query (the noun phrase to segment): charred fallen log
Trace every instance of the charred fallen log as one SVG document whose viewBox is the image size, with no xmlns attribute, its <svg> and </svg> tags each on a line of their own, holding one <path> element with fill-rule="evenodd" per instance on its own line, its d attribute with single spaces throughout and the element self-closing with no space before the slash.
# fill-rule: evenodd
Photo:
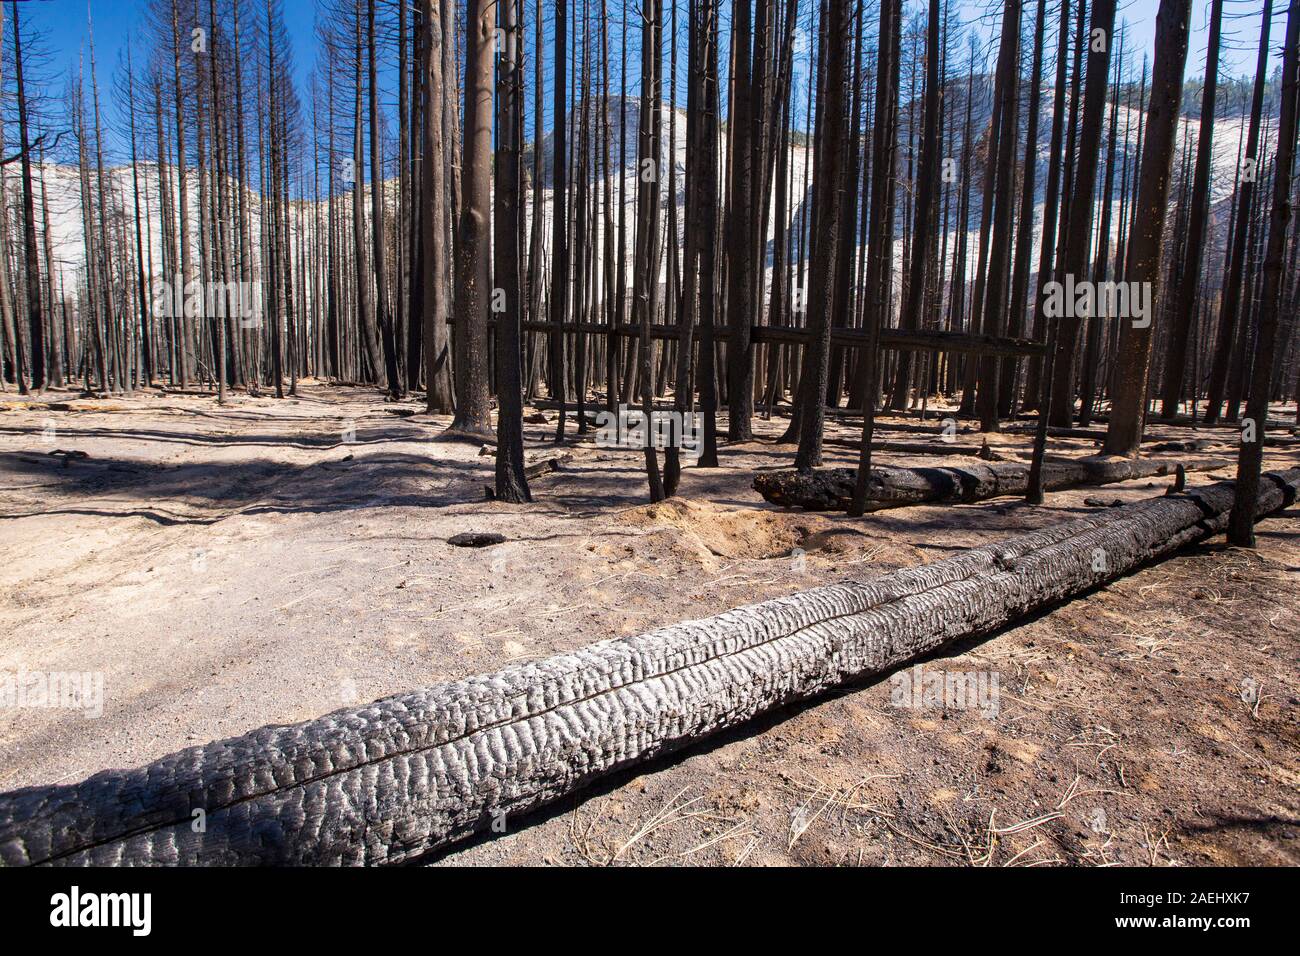
<svg viewBox="0 0 1300 956">
<path fill-rule="evenodd" d="M 957 504 L 1025 493 L 1028 486 L 1029 463 L 1005 461 L 942 467 L 874 467 L 871 472 L 867 506 L 869 511 L 920 504 Z M 816 511 L 847 511 L 853 493 L 856 471 L 851 468 L 825 468 L 804 475 L 790 469 L 763 473 L 754 478 L 753 487 L 770 503 Z M 1173 474 L 1180 462 L 1114 457 L 1092 457 L 1045 462 L 1044 470 L 1045 489 L 1050 491 L 1076 487 L 1098 486 L 1128 480 Z M 1221 468 L 1223 462 L 1206 460 L 1181 463 L 1187 471 Z"/>
<path fill-rule="evenodd" d="M 971 550 L 952 558 L 859 581 L 842 582 L 551 658 L 345 710 L 300 725 L 267 727 L 244 736 L 181 751 L 138 769 L 105 771 L 77 784 L 30 788 L 0 795 L 0 862 L 7 864 L 374 864 L 406 861 L 569 794 L 610 772 L 661 755 L 785 705 L 890 669 L 957 639 L 985 635 L 1034 611 L 1088 590 L 1223 530 L 1233 503 L 1233 483 L 1224 482 L 1179 495 L 1154 498 Z M 1266 515 L 1294 501 L 1300 488 L 1300 468 L 1264 476 L 1256 516 Z"/>
</svg>

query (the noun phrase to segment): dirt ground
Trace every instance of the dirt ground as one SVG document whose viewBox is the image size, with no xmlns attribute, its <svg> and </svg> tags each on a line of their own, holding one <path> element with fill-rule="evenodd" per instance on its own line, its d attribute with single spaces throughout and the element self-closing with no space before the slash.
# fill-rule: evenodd
<svg viewBox="0 0 1300 956">
<path fill-rule="evenodd" d="M 965 506 L 901 508 L 857 519 L 770 507 L 749 487 L 756 470 L 790 466 L 794 446 L 773 444 L 786 420 L 759 423 L 760 441 L 722 448 L 720 470 L 686 469 L 679 498 L 648 506 L 639 454 L 578 441 L 553 445 L 555 411 L 528 410 L 528 460 L 570 455 L 561 469 L 534 480 L 532 506 L 485 501 L 493 462 L 475 446 L 432 441 L 448 420 L 419 415 L 419 402 L 387 403 L 375 391 L 307 384 L 296 399 L 235 397 L 223 408 L 209 395 L 159 391 L 102 401 L 54 391 L 35 399 L 0 394 L 0 673 L 102 672 L 105 704 L 98 719 L 67 709 L 0 707 L 0 789 L 73 780 L 272 723 L 299 722 L 337 708 L 839 580 L 870 576 L 1164 490 L 1168 478 L 1053 494 L 1042 508 L 1007 498 Z M 1300 865 L 1300 507 L 1262 523 L 1255 553 L 1213 545 L 1182 554 L 1018 626 L 923 662 L 923 672 L 974 672 L 998 679 L 997 707 L 899 706 L 890 675 L 766 719 L 634 771 L 441 857 L 441 864 Z M 1160 438 L 1214 438 L 1212 449 L 1156 457 L 1222 457 L 1223 469 L 1189 474 L 1190 485 L 1230 476 L 1235 431 L 1155 427 Z M 879 438 L 911 442 L 938 438 L 934 410 L 928 419 L 883 417 Z M 446 539 L 462 531 L 501 532 L 507 542 L 482 549 L 453 548 Z M 1011 432 L 989 440 L 1007 458 L 1028 450 L 1029 436 Z M 881 463 L 958 464 L 964 459 L 878 454 Z M 1269 449 L 1268 467 L 1300 463 L 1293 447 Z M 1090 439 L 1061 440 L 1053 454 L 1090 454 Z M 830 445 L 827 464 L 853 464 L 856 451 Z M 831 424 L 831 437 L 855 438 L 857 420 Z"/>
</svg>

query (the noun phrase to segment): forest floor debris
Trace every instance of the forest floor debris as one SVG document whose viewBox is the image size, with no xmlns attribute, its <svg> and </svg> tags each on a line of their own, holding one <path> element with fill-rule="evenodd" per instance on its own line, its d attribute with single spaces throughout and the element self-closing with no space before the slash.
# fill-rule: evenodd
<svg viewBox="0 0 1300 956">
<path fill-rule="evenodd" d="M 826 583 L 922 562 L 1088 511 L 1161 493 L 1169 478 L 1050 495 L 1041 509 L 1008 498 L 957 506 L 920 506 L 855 518 L 774 508 L 749 487 L 756 470 L 789 468 L 795 448 L 771 443 L 787 422 L 758 422 L 759 441 L 722 448 L 719 470 L 685 469 L 680 498 L 647 506 L 641 454 L 570 440 L 563 468 L 537 476 L 532 506 L 483 500 L 493 462 L 471 445 L 431 442 L 448 419 L 418 415 L 420 402 L 387 403 L 373 390 L 306 384 L 289 400 L 233 396 L 226 408 L 203 396 L 151 392 L 99 402 L 56 391 L 39 400 L 0 395 L 0 673 L 102 673 L 103 717 L 60 708 L 0 708 L 0 788 L 67 781 L 271 723 L 295 722 L 352 704 Z M 899 703 L 901 673 L 765 719 L 630 774 L 447 855 L 443 863 L 666 864 L 1300 864 L 1300 525 L 1295 508 L 1260 525 L 1258 552 L 1213 546 L 1173 558 L 982 642 L 968 642 L 922 664 L 921 673 L 998 675 L 997 713 L 942 700 Z M 1154 424 L 1160 442 L 1206 442 L 1197 454 L 1224 458 L 1221 471 L 1188 475 L 1190 486 L 1232 475 L 1235 432 Z M 530 459 L 553 456 L 554 411 L 531 410 L 525 428 Z M 877 423 L 882 440 L 942 429 L 943 409 L 929 423 L 887 415 Z M 1011 458 L 1028 449 L 1028 434 L 990 435 L 990 450 Z M 490 548 L 455 548 L 448 542 L 467 528 L 506 539 Z M 953 457 L 880 452 L 883 464 L 953 464 Z M 1052 454 L 1091 455 L 1092 440 L 1053 438 Z M 1270 447 L 1264 467 L 1295 465 L 1300 449 Z M 827 433 L 850 444 L 861 423 L 840 415 Z M 831 443 L 827 465 L 852 465 L 856 451 Z M 1177 460 L 1175 445 L 1151 454 Z"/>
</svg>

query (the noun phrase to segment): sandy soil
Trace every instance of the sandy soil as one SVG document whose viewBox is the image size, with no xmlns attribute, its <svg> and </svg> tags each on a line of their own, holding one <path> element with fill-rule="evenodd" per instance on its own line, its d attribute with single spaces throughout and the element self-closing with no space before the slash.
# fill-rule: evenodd
<svg viewBox="0 0 1300 956">
<path fill-rule="evenodd" d="M 723 448 L 720 470 L 687 470 L 679 499 L 649 507 L 638 454 L 576 442 L 558 450 L 535 409 L 526 428 L 529 461 L 569 454 L 563 469 L 535 480 L 531 507 L 484 500 L 492 463 L 473 446 L 432 441 L 447 421 L 418 414 L 419 403 L 386 403 L 372 391 L 307 385 L 295 400 L 237 397 L 220 409 L 210 395 L 152 392 L 104 401 L 51 392 L 37 400 L 0 395 L 0 673 L 90 671 L 104 674 L 104 714 L 95 720 L 68 709 L 0 708 L 0 789 L 68 781 L 272 723 L 297 722 L 340 707 L 840 579 L 873 575 L 1163 490 L 1165 479 L 1053 494 L 1041 509 L 1006 499 L 958 507 L 897 509 L 860 520 L 772 508 L 749 487 L 756 469 L 789 466 L 794 448 L 771 443 L 786 422 L 762 423 L 763 441 Z M 1300 508 L 1263 523 L 1255 553 L 1212 546 L 1183 554 L 999 634 L 923 663 L 924 671 L 996 673 L 998 708 L 899 707 L 889 676 L 760 722 L 634 772 L 442 857 L 442 864 L 1300 864 L 1300 587 Z M 1230 476 L 1233 432 L 1158 428 L 1161 437 L 1221 439 L 1212 450 L 1164 458 L 1222 456 L 1223 470 L 1188 475 L 1192 484 Z M 508 541 L 482 550 L 451 547 L 446 539 L 462 531 L 499 531 Z M 881 420 L 881 438 L 917 442 L 917 418 Z M 1008 433 L 990 441 L 1003 456 L 1028 449 L 1028 436 Z M 962 459 L 880 454 L 885 463 L 959 463 Z M 1054 453 L 1088 454 L 1090 440 L 1059 440 Z M 1300 462 L 1295 448 L 1269 450 L 1269 466 Z M 827 463 L 852 463 L 855 451 L 830 446 Z M 854 437 L 851 420 L 829 434 Z"/>
</svg>

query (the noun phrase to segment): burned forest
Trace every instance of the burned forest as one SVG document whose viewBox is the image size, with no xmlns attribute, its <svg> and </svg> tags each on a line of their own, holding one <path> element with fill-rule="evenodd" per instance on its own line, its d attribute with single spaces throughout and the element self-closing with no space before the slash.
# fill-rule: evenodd
<svg viewBox="0 0 1300 956">
<path fill-rule="evenodd" d="M 1013 893 L 956 873 L 986 867 L 1115 872 L 1076 884 L 1015 883 L 1050 927 L 1050 897 L 1083 894 L 1102 925 L 1251 926 L 1246 897 L 1157 894 L 1125 868 L 1244 868 L 1182 889 L 1238 890 L 1264 868 L 1300 866 L 1300 171 L 1300 0 L 2 0 L 0 31 L 0 868 L 419 865 L 428 874 L 463 867 L 928 867 L 955 873 L 881 898 Z M 65 881 L 39 883 L 41 925 L 167 927 L 183 884 L 147 881 L 154 915 Z M 284 889 L 305 908 L 338 892 L 389 893 L 368 883 Z M 279 890 L 253 876 L 216 886 L 247 901 Z"/>
</svg>

